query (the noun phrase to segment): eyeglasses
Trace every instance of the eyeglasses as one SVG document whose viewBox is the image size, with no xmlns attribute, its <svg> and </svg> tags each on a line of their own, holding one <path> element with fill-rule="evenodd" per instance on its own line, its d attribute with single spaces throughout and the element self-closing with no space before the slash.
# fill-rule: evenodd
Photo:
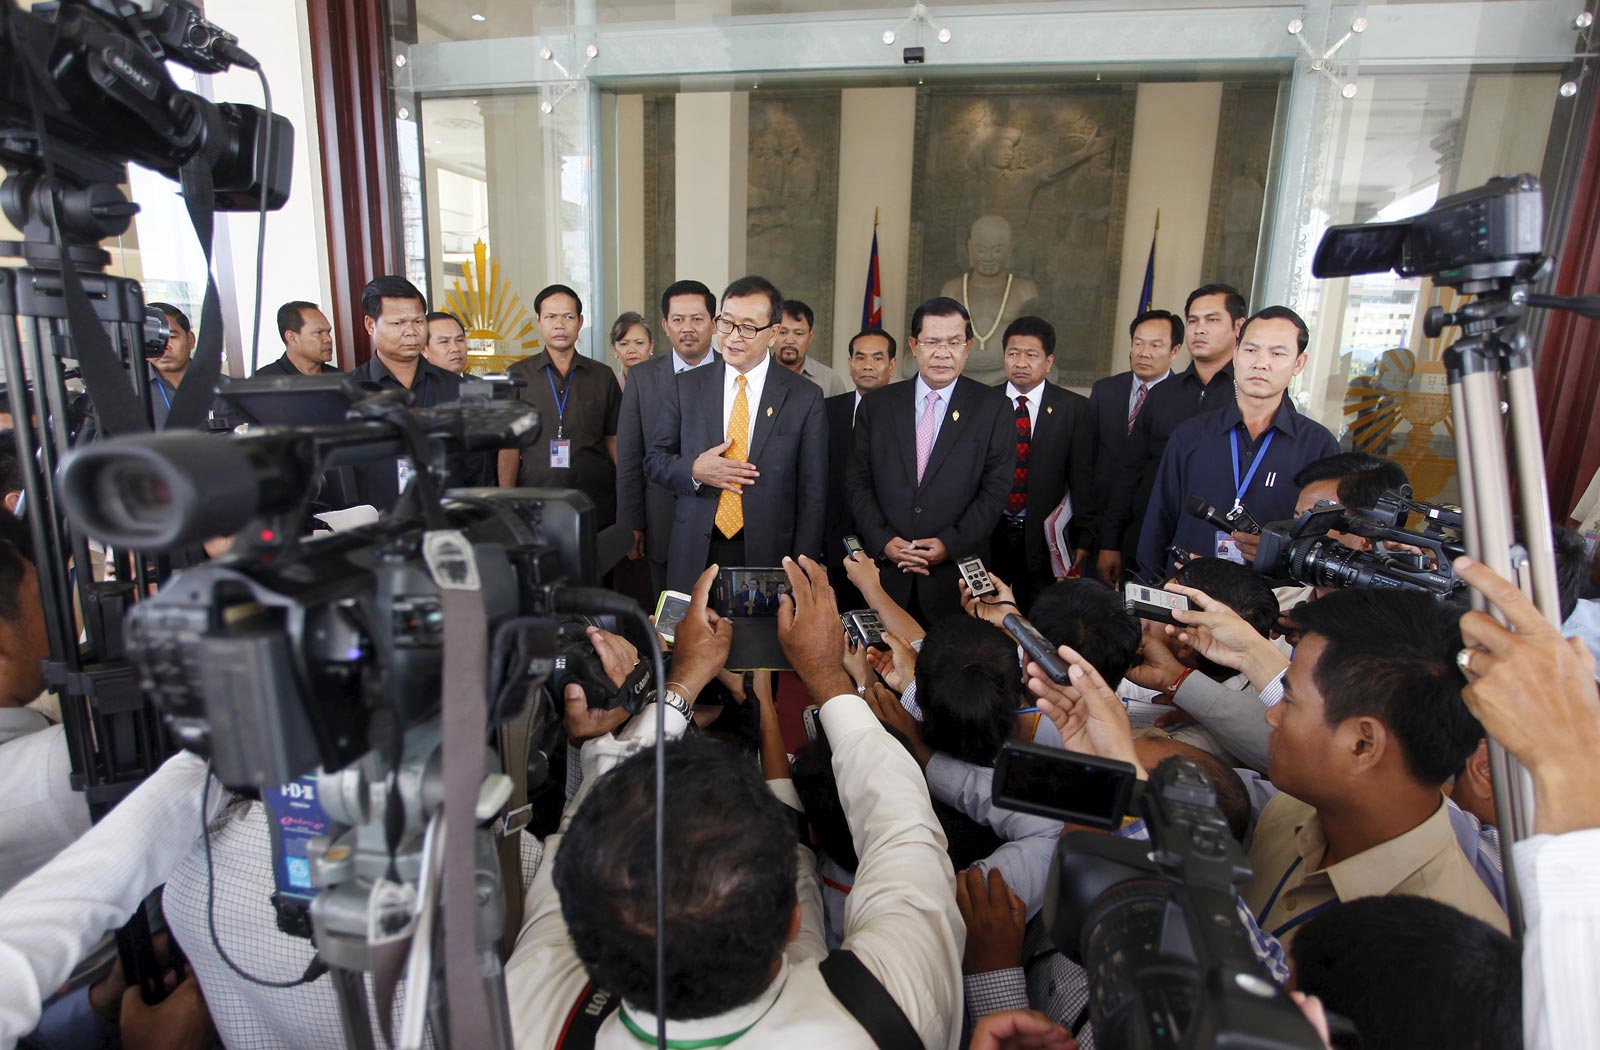
<svg viewBox="0 0 1600 1050">
<path fill-rule="evenodd" d="M 721 335 L 730 335 L 736 331 L 746 340 L 753 339 L 762 332 L 775 326 L 771 323 L 759 326 L 752 323 L 736 323 L 724 317 L 718 317 L 715 321 L 715 328 Z"/>
<path fill-rule="evenodd" d="M 945 349 L 953 351 L 959 350 L 967 345 L 968 341 L 967 337 L 952 337 L 950 338 L 917 340 L 918 346 L 930 350 L 940 350 Z"/>
</svg>

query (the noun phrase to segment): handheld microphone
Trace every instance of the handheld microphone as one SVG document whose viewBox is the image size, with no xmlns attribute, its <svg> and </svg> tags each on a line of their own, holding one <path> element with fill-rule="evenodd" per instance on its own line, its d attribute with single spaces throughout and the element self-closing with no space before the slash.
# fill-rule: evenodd
<svg viewBox="0 0 1600 1050">
<path fill-rule="evenodd" d="M 1188 513 L 1214 526 L 1220 531 L 1231 533 L 1237 531 L 1253 534 L 1261 534 L 1260 526 L 1242 505 L 1237 505 L 1225 514 L 1199 496 L 1191 496 L 1186 502 L 1186 509 Z"/>
</svg>

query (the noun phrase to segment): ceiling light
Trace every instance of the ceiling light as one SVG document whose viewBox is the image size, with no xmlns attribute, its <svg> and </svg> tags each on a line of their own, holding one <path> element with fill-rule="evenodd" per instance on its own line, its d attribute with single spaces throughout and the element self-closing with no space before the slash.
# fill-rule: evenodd
<svg viewBox="0 0 1600 1050">
<path fill-rule="evenodd" d="M 406 107 L 402 106 L 397 109 L 397 117 L 401 120 L 409 120 L 411 115 L 410 110 Z"/>
<path fill-rule="evenodd" d="M 554 104 L 548 100 L 544 100 L 540 102 L 539 107 L 542 113 L 549 114 L 553 112 L 554 108 Z"/>
<path fill-rule="evenodd" d="M 1341 96 L 1346 99 L 1351 99 L 1355 98 L 1358 92 L 1357 86 L 1354 82 L 1344 84 L 1340 90 Z"/>
<path fill-rule="evenodd" d="M 547 61 L 551 60 L 553 56 L 553 53 L 549 47 L 542 47 L 539 52 L 540 58 Z"/>
<path fill-rule="evenodd" d="M 941 44 L 950 42 L 952 35 L 951 31 L 947 28 L 940 28 L 937 34 L 937 38 Z"/>
<path fill-rule="evenodd" d="M 886 45 L 892 45 L 896 38 L 896 33 L 892 30 L 885 30 L 882 34 L 881 38 L 883 43 Z"/>
<path fill-rule="evenodd" d="M 486 16 L 481 13 L 472 13 L 470 16 L 471 20 L 478 22 L 482 22 L 486 21 Z"/>
<path fill-rule="evenodd" d="M 1564 82 L 1559 86 L 1558 91 L 1559 96 L 1563 98 L 1572 98 L 1578 93 L 1578 85 L 1576 81 L 1569 80 Z"/>
<path fill-rule="evenodd" d="M 586 46 L 585 51 L 587 58 L 592 59 L 596 58 L 599 53 L 599 48 L 593 43 L 591 43 Z"/>
<path fill-rule="evenodd" d="M 406 66 L 407 62 L 407 56 L 404 54 L 397 54 L 394 59 L 395 66 L 402 68 Z"/>
</svg>

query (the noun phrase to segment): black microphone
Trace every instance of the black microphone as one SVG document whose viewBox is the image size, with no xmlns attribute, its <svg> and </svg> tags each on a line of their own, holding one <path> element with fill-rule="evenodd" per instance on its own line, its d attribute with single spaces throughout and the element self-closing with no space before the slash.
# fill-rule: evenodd
<svg viewBox="0 0 1600 1050">
<path fill-rule="evenodd" d="M 1237 505 L 1225 515 L 1201 496 L 1190 496 L 1186 502 L 1185 506 L 1188 513 L 1216 527 L 1219 531 L 1228 532 L 1240 531 L 1251 534 L 1260 534 L 1260 526 L 1241 505 Z"/>
</svg>

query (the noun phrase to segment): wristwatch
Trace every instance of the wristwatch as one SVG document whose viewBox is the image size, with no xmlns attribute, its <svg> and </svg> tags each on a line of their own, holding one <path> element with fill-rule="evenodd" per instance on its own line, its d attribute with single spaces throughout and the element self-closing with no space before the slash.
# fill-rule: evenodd
<svg viewBox="0 0 1600 1050">
<path fill-rule="evenodd" d="M 692 722 L 692 707 L 690 701 L 675 690 L 669 688 L 661 691 L 658 697 L 658 701 L 665 704 L 678 712 L 688 721 Z"/>
</svg>

